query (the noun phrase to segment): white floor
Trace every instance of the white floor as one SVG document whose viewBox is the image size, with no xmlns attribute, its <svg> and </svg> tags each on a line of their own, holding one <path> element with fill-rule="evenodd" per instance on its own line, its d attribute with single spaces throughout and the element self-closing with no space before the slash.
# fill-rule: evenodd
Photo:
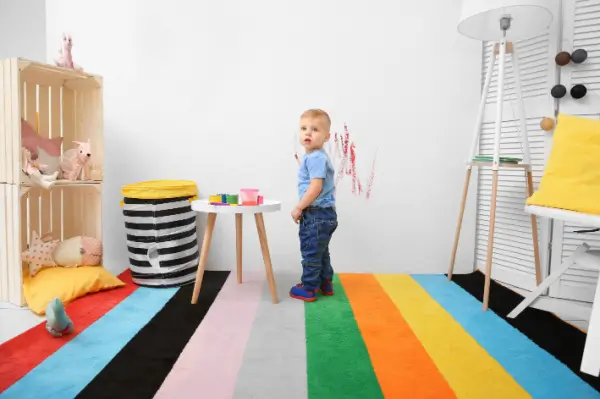
<svg viewBox="0 0 600 399">
<path fill-rule="evenodd" d="M 44 318 L 36 315 L 27 308 L 20 308 L 4 302 L 0 302 L 0 343 L 4 342 L 25 331 L 45 320 Z M 584 331 L 587 331 L 589 318 L 581 315 L 582 311 L 577 311 L 573 308 L 578 305 L 567 300 L 560 307 L 561 313 L 553 312 L 563 320 Z M 507 286 L 509 288 L 522 294 L 527 293 L 515 287 Z M 581 306 L 592 306 L 589 304 L 584 304 Z"/>
<path fill-rule="evenodd" d="M 0 302 L 0 343 L 4 342 L 25 331 L 36 325 L 45 319 L 42 317 L 36 315 L 27 308 L 21 308 L 4 302 Z"/>
</svg>

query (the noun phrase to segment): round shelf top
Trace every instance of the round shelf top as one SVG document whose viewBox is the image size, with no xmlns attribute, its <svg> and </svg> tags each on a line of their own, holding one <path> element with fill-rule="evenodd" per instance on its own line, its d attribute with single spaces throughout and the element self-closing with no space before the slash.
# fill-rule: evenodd
<svg viewBox="0 0 600 399">
<path fill-rule="evenodd" d="M 200 199 L 191 202 L 192 211 L 193 210 L 197 212 L 210 213 L 233 214 L 251 214 L 273 212 L 278 212 L 281 208 L 281 202 L 270 200 L 265 199 L 263 204 L 255 206 L 244 206 L 240 205 L 236 206 L 220 205 L 211 205 L 207 199 Z"/>
</svg>

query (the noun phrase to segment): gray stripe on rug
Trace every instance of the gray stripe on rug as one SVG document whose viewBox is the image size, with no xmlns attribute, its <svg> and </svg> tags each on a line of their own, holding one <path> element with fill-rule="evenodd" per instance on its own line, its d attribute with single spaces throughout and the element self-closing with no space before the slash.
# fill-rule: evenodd
<svg viewBox="0 0 600 399">
<path fill-rule="evenodd" d="M 272 304 L 268 283 L 264 287 L 261 300 L 237 379 L 235 388 L 234 399 L 308 399 L 305 321 L 304 302 L 289 297 L 288 292 L 291 286 L 297 283 L 299 276 L 283 275 L 277 275 L 276 280 L 280 301 L 277 305 Z M 310 305 L 318 306 L 318 302 Z"/>
</svg>

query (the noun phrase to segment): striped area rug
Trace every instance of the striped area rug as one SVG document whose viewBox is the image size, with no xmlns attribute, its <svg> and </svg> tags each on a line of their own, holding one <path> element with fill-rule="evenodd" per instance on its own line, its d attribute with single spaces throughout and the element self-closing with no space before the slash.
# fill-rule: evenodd
<svg viewBox="0 0 600 399">
<path fill-rule="evenodd" d="M 160 289 L 134 286 L 128 272 L 120 276 L 127 283 L 126 287 L 87 296 L 66 306 L 76 326 L 76 333 L 61 339 L 49 337 L 42 323 L 0 346 L 0 399 L 53 398 L 153 398 L 276 399 L 479 398 L 483 399 L 502 398 L 600 398 L 598 379 L 578 372 L 585 334 L 548 313 L 529 308 L 515 321 L 504 318 L 521 297 L 502 286 L 492 284 L 491 311 L 482 312 L 480 298 L 484 280 L 480 273 L 458 276 L 451 283 L 442 275 L 401 275 L 339 274 L 334 281 L 335 295 L 309 304 L 287 298 L 284 293 L 294 282 L 281 277 L 277 281 L 282 299 L 278 305 L 271 304 L 269 290 L 262 274 L 245 276 L 245 283 L 238 286 L 232 273 L 207 271 L 198 305 L 190 305 L 192 286 Z"/>
</svg>

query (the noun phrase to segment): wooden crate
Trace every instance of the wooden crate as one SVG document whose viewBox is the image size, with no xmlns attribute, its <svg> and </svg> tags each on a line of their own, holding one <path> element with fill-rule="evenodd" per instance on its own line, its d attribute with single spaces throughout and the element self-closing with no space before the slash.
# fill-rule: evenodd
<svg viewBox="0 0 600 399">
<path fill-rule="evenodd" d="M 63 137 L 63 151 L 74 147 L 73 141 L 85 141 L 89 139 L 92 145 L 92 167 L 99 171 L 103 171 L 103 107 L 102 78 L 98 76 L 16 58 L 0 60 L 0 183 L 16 184 L 21 183 L 28 183 L 28 178 L 21 173 L 21 117 L 36 128 L 41 136 L 50 138 Z"/>
<path fill-rule="evenodd" d="M 53 239 L 66 239 L 80 234 L 102 239 L 101 216 L 101 193 L 103 178 L 103 90 L 101 77 L 90 74 L 16 58 L 0 60 L 0 281 L 0 299 L 19 305 L 25 305 L 21 288 L 26 266 L 21 260 L 21 252 L 27 247 L 33 230 L 40 235 L 51 232 Z M 75 147 L 74 141 L 91 141 L 92 151 L 91 162 L 94 180 L 78 181 L 59 180 L 49 191 L 34 185 L 21 170 L 21 117 L 37 130 L 39 135 L 50 138 L 63 137 L 62 152 Z"/>
</svg>

